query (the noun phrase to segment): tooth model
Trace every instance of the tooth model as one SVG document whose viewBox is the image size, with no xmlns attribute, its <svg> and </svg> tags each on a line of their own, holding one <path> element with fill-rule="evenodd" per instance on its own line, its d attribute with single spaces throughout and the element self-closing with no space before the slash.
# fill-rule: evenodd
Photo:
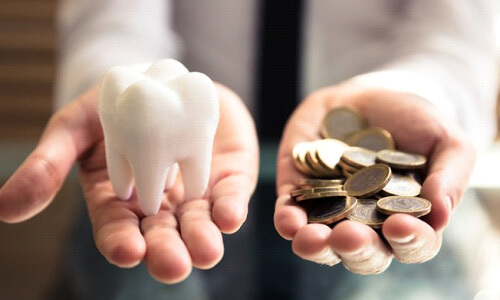
<svg viewBox="0 0 500 300">
<path fill-rule="evenodd" d="M 104 133 L 107 166 L 110 180 L 115 192 L 120 199 L 126 200 L 131 197 L 135 180 L 139 204 L 144 214 L 148 216 L 156 214 L 159 210 L 164 190 L 171 186 L 179 168 L 184 186 L 185 199 L 190 200 L 203 197 L 208 184 L 213 143 L 219 117 L 218 100 L 214 84 L 206 75 L 195 72 L 189 72 L 180 62 L 169 59 L 156 62 L 142 73 L 133 67 L 112 67 L 101 80 L 98 109 Z"/>
</svg>

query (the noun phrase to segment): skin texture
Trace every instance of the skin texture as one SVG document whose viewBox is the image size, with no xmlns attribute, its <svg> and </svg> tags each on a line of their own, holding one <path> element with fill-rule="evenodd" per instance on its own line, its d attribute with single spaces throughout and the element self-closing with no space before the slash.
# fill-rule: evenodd
<svg viewBox="0 0 500 300">
<path fill-rule="evenodd" d="M 97 111 L 98 87 L 93 88 L 59 111 L 51 118 L 36 148 L 0 190 L 0 220 L 10 223 L 21 222 L 39 213 L 52 201 L 75 161 L 79 166 L 79 175 L 91 220 L 96 246 L 109 262 L 124 268 L 132 267 L 144 260 L 152 276 L 163 283 L 179 283 L 189 275 L 193 267 L 204 269 L 211 268 L 219 262 L 224 252 L 222 233 L 235 233 L 246 219 L 249 199 L 255 188 L 258 174 L 258 146 L 255 127 L 250 115 L 239 98 L 225 86 L 217 85 L 220 107 L 220 119 L 214 142 L 209 187 L 204 197 L 187 202 L 183 200 L 184 189 L 179 175 L 171 190 L 165 191 L 160 210 L 157 215 L 145 217 L 139 209 L 135 192 L 128 201 L 120 201 L 114 193 L 107 173 L 102 130 Z"/>
<path fill-rule="evenodd" d="M 330 264 L 340 262 L 350 271 L 360 274 L 373 274 L 383 272 L 394 258 L 404 263 L 422 263 L 434 257 L 439 251 L 442 240 L 442 234 L 449 221 L 453 209 L 458 203 L 463 194 L 475 162 L 475 150 L 462 131 L 454 123 L 444 119 L 433 105 L 418 96 L 365 88 L 349 81 L 340 85 L 326 88 L 316 92 L 307 97 L 295 111 L 288 121 L 280 145 L 277 167 L 277 183 L 278 197 L 275 208 L 274 220 L 276 229 L 283 238 L 292 241 L 292 250 L 301 258 L 315 262 Z M 369 125 L 385 128 L 392 134 L 399 149 L 424 155 L 428 158 L 428 175 L 423 184 L 421 195 L 432 202 L 432 212 L 421 220 L 408 215 L 396 214 L 389 217 L 383 225 L 382 232 L 389 244 L 384 243 L 377 233 L 366 225 L 347 220 L 341 222 L 332 229 L 325 225 L 307 224 L 306 211 L 294 204 L 289 195 L 290 191 L 297 188 L 295 184 L 298 178 L 303 177 L 293 165 L 292 150 L 296 143 L 318 139 L 323 117 L 332 107 L 349 106 L 358 110 L 368 121 Z M 329 253 L 330 259 L 325 258 L 325 253 Z"/>
<path fill-rule="evenodd" d="M 322 264 L 333 265 L 341 263 L 353 273 L 370 274 L 383 272 L 394 257 L 404 263 L 422 263 L 434 257 L 440 249 L 443 231 L 447 225 L 452 211 L 462 196 L 475 161 L 474 149 L 458 126 L 442 118 L 434 106 L 414 95 L 367 89 L 348 82 L 341 85 L 322 89 L 311 95 L 298 107 L 288 121 L 280 144 L 277 181 L 278 195 L 274 218 L 275 226 L 281 237 L 292 241 L 292 249 L 299 257 Z M 248 201 L 255 188 L 258 169 L 258 148 L 254 124 L 239 98 L 225 87 L 218 85 L 220 105 L 220 120 L 214 143 L 211 175 L 208 192 L 203 198 L 187 202 L 183 201 L 183 186 L 179 176 L 172 189 L 165 192 L 159 215 L 144 217 L 140 212 L 135 193 L 129 201 L 121 201 L 116 198 L 108 178 L 104 153 L 102 130 L 97 113 L 97 86 L 52 116 L 37 147 L 0 190 L 0 220 L 10 223 L 20 222 L 34 216 L 46 207 L 60 188 L 72 165 L 77 161 L 80 171 L 80 177 L 92 224 L 96 246 L 109 262 L 124 268 L 132 267 L 144 260 L 154 278 L 165 283 L 180 282 L 188 276 L 193 267 L 204 269 L 212 267 L 220 261 L 224 250 L 221 233 L 232 233 L 238 230 L 247 217 Z M 391 132 L 399 149 L 425 155 L 429 162 L 428 176 L 424 182 L 421 195 L 432 202 L 434 210 L 422 220 L 403 214 L 389 216 L 382 229 L 388 245 L 368 226 L 350 221 L 343 221 L 332 229 L 325 225 L 308 224 L 305 212 L 291 201 L 289 194 L 295 187 L 296 180 L 302 176 L 293 166 L 292 150 L 295 143 L 318 139 L 321 120 L 328 110 L 338 106 L 350 106 L 358 110 L 367 118 L 370 125 L 384 128 Z"/>
</svg>

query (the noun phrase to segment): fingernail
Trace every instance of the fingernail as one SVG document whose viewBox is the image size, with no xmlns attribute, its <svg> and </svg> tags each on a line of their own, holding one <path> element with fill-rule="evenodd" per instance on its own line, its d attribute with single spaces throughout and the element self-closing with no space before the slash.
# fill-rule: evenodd
<svg viewBox="0 0 500 300">
<path fill-rule="evenodd" d="M 400 244 L 405 244 L 411 242 L 415 237 L 415 235 L 411 234 L 409 235 L 404 237 L 398 238 L 390 238 L 390 241 L 393 242 Z"/>
</svg>

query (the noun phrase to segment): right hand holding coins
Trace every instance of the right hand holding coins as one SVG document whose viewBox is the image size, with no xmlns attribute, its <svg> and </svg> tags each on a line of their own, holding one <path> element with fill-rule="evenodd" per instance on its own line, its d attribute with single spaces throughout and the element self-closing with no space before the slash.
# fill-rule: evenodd
<svg viewBox="0 0 500 300">
<path fill-rule="evenodd" d="M 404 152 L 395 150 L 395 143 L 390 133 L 382 128 L 368 128 L 366 120 L 357 112 L 347 107 L 338 107 L 328 112 L 322 123 L 321 134 L 324 139 L 299 143 L 294 146 L 293 155 L 295 167 L 308 178 L 301 178 L 297 183 L 300 188 L 291 192 L 291 197 L 306 210 L 309 223 L 332 224 L 346 218 L 379 229 L 389 214 L 404 213 L 419 217 L 426 215 L 431 211 L 431 202 L 419 197 L 422 180 L 425 176 L 426 158 L 422 155 Z"/>
</svg>

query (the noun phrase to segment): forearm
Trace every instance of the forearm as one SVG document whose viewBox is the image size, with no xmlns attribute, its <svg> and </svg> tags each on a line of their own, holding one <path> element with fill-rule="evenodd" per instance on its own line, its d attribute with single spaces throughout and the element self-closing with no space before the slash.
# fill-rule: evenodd
<svg viewBox="0 0 500 300">
<path fill-rule="evenodd" d="M 56 107 L 60 107 L 95 84 L 109 67 L 116 65 L 130 64 L 147 61 L 152 61 L 167 57 L 176 57 L 178 52 L 176 38 L 170 27 L 171 6 L 169 1 L 159 0 L 150 0 L 146 1 L 134 0 L 121 1 L 115 0 L 88 0 L 84 1 L 74 0 L 60 0 L 58 25 L 59 37 L 59 59 L 58 76 L 56 88 Z"/>
</svg>

